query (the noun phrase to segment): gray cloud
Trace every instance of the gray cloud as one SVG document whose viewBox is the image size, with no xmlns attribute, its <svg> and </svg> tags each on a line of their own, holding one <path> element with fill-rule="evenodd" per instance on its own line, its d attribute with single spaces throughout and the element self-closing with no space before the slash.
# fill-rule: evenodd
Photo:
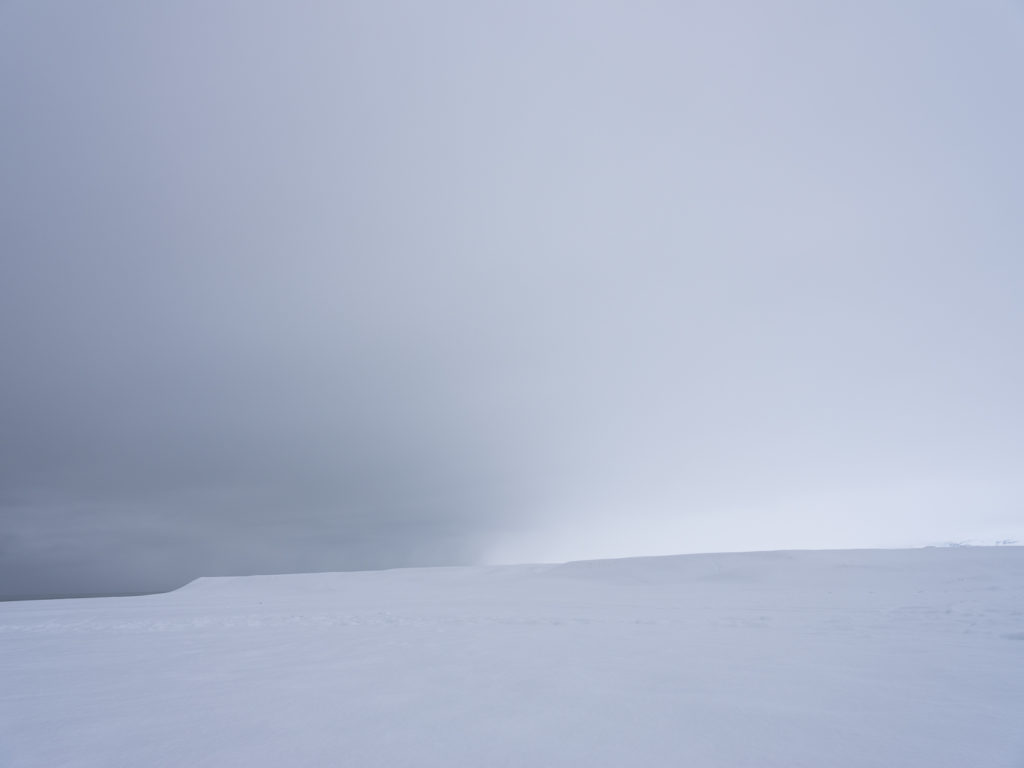
<svg viewBox="0 0 1024 768">
<path fill-rule="evenodd" d="M 1024 195 L 1024 110 L 1015 98 L 1024 30 L 1021 12 L 998 4 L 880 7 L 638 4 L 185 3 L 10 3 L 0 8 L 0 251 L 0 593 L 15 594 L 163 588 L 206 573 L 329 569 L 770 546 L 890 545 L 1020 531 L 1024 416 L 1020 405 L 1024 229 L 1018 210 Z"/>
</svg>

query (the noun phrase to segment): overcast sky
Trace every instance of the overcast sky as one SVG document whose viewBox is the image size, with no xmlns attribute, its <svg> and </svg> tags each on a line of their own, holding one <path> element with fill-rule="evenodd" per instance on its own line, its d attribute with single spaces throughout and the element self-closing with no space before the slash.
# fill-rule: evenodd
<svg viewBox="0 0 1024 768">
<path fill-rule="evenodd" d="M 1024 537 L 1024 8 L 1020 2 L 660 2 L 274 2 L 5 0 L 0 18 L 0 594 L 161 590 L 202 575 L 578 558 L 737 549 L 918 545 L 949 540 Z"/>
</svg>

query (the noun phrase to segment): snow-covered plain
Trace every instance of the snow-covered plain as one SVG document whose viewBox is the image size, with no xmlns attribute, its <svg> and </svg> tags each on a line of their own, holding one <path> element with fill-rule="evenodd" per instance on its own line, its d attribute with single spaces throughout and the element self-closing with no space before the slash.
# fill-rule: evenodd
<svg viewBox="0 0 1024 768">
<path fill-rule="evenodd" d="M 202 579 L 166 596 L 0 603 L 0 765 L 9 768 L 199 766 L 649 766 L 829 768 L 851 766 L 1024 767 L 1024 547 L 748 553 L 580 562 L 563 565 L 420 569 L 373 572 Z"/>
</svg>

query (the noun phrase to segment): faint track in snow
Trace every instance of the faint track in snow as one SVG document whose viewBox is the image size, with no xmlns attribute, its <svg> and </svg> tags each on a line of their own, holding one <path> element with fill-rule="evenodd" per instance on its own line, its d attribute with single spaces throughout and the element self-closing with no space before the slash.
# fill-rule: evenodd
<svg viewBox="0 0 1024 768">
<path fill-rule="evenodd" d="M 423 616 L 401 615 L 385 612 L 352 614 L 249 614 L 196 616 L 185 618 L 136 619 L 88 618 L 58 621 L 54 620 L 0 624 L 0 635 L 11 633 L 36 633 L 41 634 L 122 632 L 129 633 L 191 632 L 198 630 L 265 629 L 300 627 L 343 628 L 385 626 L 457 627 L 495 625 L 538 626 L 589 625 L 638 625 L 681 624 L 685 622 L 642 618 L 582 618 L 522 617 L 492 616 Z"/>
</svg>

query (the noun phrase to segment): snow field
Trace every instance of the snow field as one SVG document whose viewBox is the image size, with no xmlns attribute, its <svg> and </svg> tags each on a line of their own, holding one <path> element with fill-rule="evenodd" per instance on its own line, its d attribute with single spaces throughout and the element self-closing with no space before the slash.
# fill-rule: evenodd
<svg viewBox="0 0 1024 768">
<path fill-rule="evenodd" d="M 1024 766 L 1024 547 L 755 553 L 596 561 L 544 566 L 419 569 L 374 572 L 202 579 L 164 596 L 0 603 L 0 767 L 21 768 L 144 766 L 658 766 L 739 767 Z"/>
</svg>

